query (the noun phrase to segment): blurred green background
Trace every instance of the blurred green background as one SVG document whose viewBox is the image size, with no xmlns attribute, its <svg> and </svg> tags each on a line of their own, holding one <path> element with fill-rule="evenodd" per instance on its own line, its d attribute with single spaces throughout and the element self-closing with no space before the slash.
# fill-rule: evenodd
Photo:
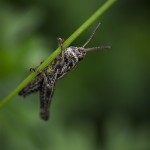
<svg viewBox="0 0 150 150">
<path fill-rule="evenodd" d="M 111 50 L 89 53 L 76 69 L 68 74 L 65 78 L 57 83 L 56 89 L 51 107 L 51 118 L 47 123 L 39 119 L 39 97 L 38 93 L 29 96 L 24 98 L 17 96 L 0 111 L 0 149 L 3 150 L 82 150 L 150 150 L 150 53 L 150 7 L 150 1 L 132 0 L 121 1 L 118 0 L 102 17 L 77 39 L 71 44 L 75 46 L 80 46 L 84 43 L 91 32 L 98 22 L 102 23 L 100 28 L 88 46 L 90 47 L 107 44 L 112 46 Z M 29 68 L 35 66 L 50 55 L 57 47 L 56 37 L 62 37 L 66 39 L 96 10 L 106 1 L 102 0 L 79 0 L 73 1 L 67 0 L 61 1 L 57 0 L 53 1 L 43 0 L 0 0 L 0 99 L 4 98 L 11 91 L 29 74 Z"/>
</svg>

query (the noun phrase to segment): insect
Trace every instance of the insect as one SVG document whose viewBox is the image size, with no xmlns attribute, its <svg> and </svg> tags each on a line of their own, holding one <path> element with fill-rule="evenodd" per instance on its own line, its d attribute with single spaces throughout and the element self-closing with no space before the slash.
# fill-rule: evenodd
<svg viewBox="0 0 150 150">
<path fill-rule="evenodd" d="M 40 95 L 40 113 L 41 119 L 46 120 L 50 119 L 49 118 L 49 109 L 52 99 L 54 93 L 55 87 L 57 81 L 62 78 L 71 70 L 76 67 L 76 66 L 85 56 L 87 52 L 96 50 L 100 50 L 109 48 L 111 47 L 107 45 L 105 46 L 101 46 L 89 48 L 85 48 L 85 47 L 91 40 L 93 36 L 97 30 L 100 25 L 100 23 L 99 23 L 91 34 L 87 41 L 81 47 L 77 47 L 71 46 L 63 50 L 63 40 L 60 38 L 56 39 L 58 40 L 58 43 L 61 49 L 61 53 L 44 69 L 41 71 L 40 71 L 35 68 L 31 68 L 30 70 L 36 72 L 38 72 L 38 75 L 24 88 L 19 92 L 19 95 L 25 97 L 31 93 L 39 91 Z"/>
</svg>

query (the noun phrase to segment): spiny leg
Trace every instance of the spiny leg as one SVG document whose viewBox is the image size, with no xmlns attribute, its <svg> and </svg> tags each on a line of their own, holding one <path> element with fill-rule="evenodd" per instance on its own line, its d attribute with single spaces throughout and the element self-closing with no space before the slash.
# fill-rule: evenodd
<svg viewBox="0 0 150 150">
<path fill-rule="evenodd" d="M 34 78 L 31 82 L 18 93 L 20 96 L 24 96 L 25 97 L 30 94 L 36 92 L 40 90 L 43 80 L 43 76 L 42 78 L 39 74 L 38 76 Z"/>
<path fill-rule="evenodd" d="M 43 80 L 43 76 L 40 71 L 36 71 L 38 70 L 36 69 L 38 66 L 34 68 L 29 69 L 31 70 L 30 71 L 38 72 L 39 73 L 31 82 L 18 93 L 20 96 L 24 96 L 24 97 L 32 93 L 39 91 L 39 90 L 41 87 Z"/>
<path fill-rule="evenodd" d="M 61 59 L 60 60 L 59 64 L 56 64 L 62 66 L 64 61 L 64 50 L 63 52 L 64 48 L 63 50 L 63 44 L 64 40 L 61 38 L 57 38 L 58 45 L 61 49 L 61 51 L 60 58 L 57 59 Z"/>
<path fill-rule="evenodd" d="M 29 68 L 31 69 L 29 70 L 37 73 L 41 75 L 46 83 L 47 83 L 47 78 L 44 72 L 37 69 L 37 67 L 33 68 Z"/>
<path fill-rule="evenodd" d="M 58 70 L 55 71 L 57 72 L 51 72 L 51 74 L 45 77 L 47 77 L 47 84 L 44 80 L 42 87 L 40 91 L 40 113 L 41 119 L 45 120 L 45 121 L 49 119 L 49 110 L 52 99 L 54 92 L 56 82 L 57 74 Z"/>
<path fill-rule="evenodd" d="M 58 45 L 61 49 L 62 51 L 63 49 L 63 47 L 64 39 L 63 39 L 59 37 L 60 38 L 57 38 Z"/>
</svg>

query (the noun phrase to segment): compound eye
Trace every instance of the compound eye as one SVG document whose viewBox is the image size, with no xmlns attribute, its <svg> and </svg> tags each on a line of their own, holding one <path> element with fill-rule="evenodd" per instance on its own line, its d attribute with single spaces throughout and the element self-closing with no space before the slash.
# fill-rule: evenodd
<svg viewBox="0 0 150 150">
<path fill-rule="evenodd" d="M 79 60 L 82 60 L 84 57 L 85 56 L 85 52 L 83 53 L 82 53 L 78 56 Z"/>
<path fill-rule="evenodd" d="M 84 57 L 79 57 L 79 59 L 78 57 L 79 61 L 84 59 L 82 58 Z"/>
<path fill-rule="evenodd" d="M 82 54 L 85 55 L 86 54 L 85 49 L 83 52 L 82 50 Z"/>
</svg>

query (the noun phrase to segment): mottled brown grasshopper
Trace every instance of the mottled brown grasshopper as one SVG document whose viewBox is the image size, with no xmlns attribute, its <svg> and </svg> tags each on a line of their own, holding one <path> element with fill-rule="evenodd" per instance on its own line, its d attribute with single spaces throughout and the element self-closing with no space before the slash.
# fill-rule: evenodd
<svg viewBox="0 0 150 150">
<path fill-rule="evenodd" d="M 31 70 L 39 73 L 28 85 L 19 92 L 19 95 L 24 96 L 24 97 L 31 93 L 38 91 L 40 92 L 40 115 L 43 120 L 48 120 L 49 116 L 49 110 L 50 104 L 52 100 L 53 95 L 56 83 L 56 81 L 62 78 L 63 77 L 78 64 L 78 62 L 82 60 L 85 56 L 87 52 L 97 50 L 107 49 L 111 47 L 109 46 L 101 46 L 89 48 L 85 48 L 85 46 L 89 43 L 96 31 L 100 25 L 100 23 L 99 23 L 94 30 L 88 39 L 83 46 L 79 47 L 77 47 L 71 46 L 65 49 L 63 49 L 63 40 L 60 38 L 57 39 L 60 47 L 61 47 L 61 52 L 46 68 L 41 71 L 39 71 L 35 68 L 31 68 Z"/>
</svg>

